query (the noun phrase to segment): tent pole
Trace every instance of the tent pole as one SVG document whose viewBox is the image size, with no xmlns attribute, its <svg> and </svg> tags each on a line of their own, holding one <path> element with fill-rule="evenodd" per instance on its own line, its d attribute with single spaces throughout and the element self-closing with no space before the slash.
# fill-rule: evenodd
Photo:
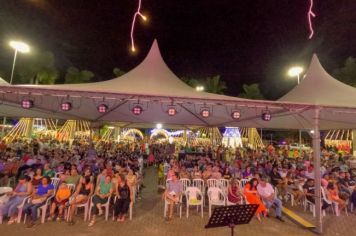
<svg viewBox="0 0 356 236">
<path fill-rule="evenodd" d="M 320 158 L 320 133 L 319 124 L 320 112 L 320 108 L 316 107 L 314 111 L 315 111 L 314 124 L 313 147 L 314 156 L 315 186 L 315 199 L 316 221 L 316 229 L 317 233 L 321 234 L 322 232 L 322 217 L 321 202 L 322 204 L 321 197 L 321 180 L 320 163 L 321 165 Z"/>
</svg>

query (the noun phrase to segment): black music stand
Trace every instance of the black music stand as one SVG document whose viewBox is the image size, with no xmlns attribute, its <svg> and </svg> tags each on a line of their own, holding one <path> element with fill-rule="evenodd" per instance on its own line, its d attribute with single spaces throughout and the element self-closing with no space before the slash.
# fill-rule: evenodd
<svg viewBox="0 0 356 236">
<path fill-rule="evenodd" d="M 247 204 L 243 205 L 239 205 L 225 206 L 219 207 L 214 209 L 213 213 L 209 220 L 208 224 L 205 227 L 206 229 L 209 228 L 223 227 L 228 226 L 231 230 L 231 236 L 235 235 L 234 234 L 234 228 L 236 225 L 247 224 L 250 222 L 256 211 L 259 206 L 258 204 Z"/>
</svg>

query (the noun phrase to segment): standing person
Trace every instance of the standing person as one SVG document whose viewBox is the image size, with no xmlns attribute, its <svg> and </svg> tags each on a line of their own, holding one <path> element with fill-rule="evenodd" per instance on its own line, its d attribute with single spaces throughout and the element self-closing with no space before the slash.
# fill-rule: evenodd
<svg viewBox="0 0 356 236">
<path fill-rule="evenodd" d="M 257 186 L 257 191 L 259 195 L 262 199 L 265 204 L 266 208 L 268 209 L 273 205 L 275 206 L 276 210 L 276 219 L 281 220 L 279 221 L 284 222 L 283 218 L 282 217 L 282 203 L 280 199 L 278 199 L 273 188 L 271 184 L 266 181 L 268 180 L 264 177 L 259 180 L 259 184 Z"/>
<path fill-rule="evenodd" d="M 179 173 L 176 172 L 172 177 L 171 181 L 168 182 L 167 187 L 163 195 L 163 197 L 167 202 L 168 200 L 168 217 L 165 219 L 168 220 L 168 221 L 172 219 L 173 215 L 173 210 L 174 204 L 180 204 L 180 198 L 182 194 L 182 190 L 183 190 L 181 182 L 179 180 Z"/>
<path fill-rule="evenodd" d="M 37 210 L 44 204 L 48 197 L 49 197 L 53 194 L 54 190 L 54 186 L 50 183 L 50 177 L 46 176 L 42 178 L 42 182 L 41 183 L 36 190 L 32 193 L 32 197 L 30 201 L 24 205 L 24 212 L 29 215 L 31 216 L 31 220 L 29 220 L 29 222 L 27 226 L 29 228 L 33 227 L 36 223 L 37 219 Z"/>
<path fill-rule="evenodd" d="M 259 205 L 259 206 L 256 212 L 256 216 L 259 221 L 261 221 L 261 217 L 262 213 L 265 217 L 267 214 L 267 210 L 265 206 L 261 200 L 257 190 L 258 180 L 255 178 L 253 178 L 245 185 L 244 190 L 244 194 L 249 205 L 250 204 L 255 204 Z"/>
<path fill-rule="evenodd" d="M 16 214 L 18 209 L 17 208 L 23 201 L 25 198 L 31 194 L 32 190 L 31 178 L 28 176 L 22 176 L 19 178 L 19 182 L 15 189 L 11 194 L 11 196 L 9 200 L 6 204 L 3 205 L 2 210 L 2 214 L 9 217 L 8 225 L 9 224 L 17 223 L 16 222 L 17 216 Z"/>
<path fill-rule="evenodd" d="M 116 197 L 117 197 L 114 208 L 114 214 L 116 218 L 117 216 L 117 222 L 121 222 L 125 221 L 125 216 L 127 213 L 129 209 L 130 204 L 133 200 L 133 193 L 132 188 L 127 182 L 124 175 L 120 174 L 115 188 L 116 192 Z"/>
<path fill-rule="evenodd" d="M 105 181 L 103 182 L 99 182 L 98 186 L 97 186 L 95 195 L 94 195 L 92 200 L 93 206 L 93 210 L 94 210 L 92 219 L 89 224 L 89 227 L 93 226 L 96 222 L 96 215 L 100 216 L 103 215 L 102 204 L 103 204 L 107 203 L 108 199 L 112 194 L 113 190 L 112 181 L 111 183 L 111 178 L 109 175 L 105 177 Z"/>
</svg>

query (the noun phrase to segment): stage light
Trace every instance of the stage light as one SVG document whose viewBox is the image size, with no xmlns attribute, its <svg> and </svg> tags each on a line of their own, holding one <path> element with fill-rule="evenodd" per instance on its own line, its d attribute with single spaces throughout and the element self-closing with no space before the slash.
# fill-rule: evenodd
<svg viewBox="0 0 356 236">
<path fill-rule="evenodd" d="M 240 111 L 234 111 L 231 113 L 231 117 L 234 119 L 240 119 L 241 115 Z"/>
<path fill-rule="evenodd" d="M 269 110 L 265 110 L 264 112 L 263 110 L 262 116 L 262 120 L 265 121 L 270 121 L 272 117 L 272 116 Z"/>
<path fill-rule="evenodd" d="M 34 103 L 32 100 L 29 100 L 25 99 L 27 100 L 22 100 L 21 106 L 22 104 L 22 108 L 27 109 L 29 109 L 33 107 Z"/>
<path fill-rule="evenodd" d="M 65 102 L 60 105 L 62 106 L 60 106 L 62 111 L 68 111 L 72 109 L 72 104 L 69 102 Z"/>
<path fill-rule="evenodd" d="M 158 129 L 162 129 L 162 127 L 163 127 L 161 123 L 157 123 L 159 124 L 156 124 L 156 128 Z"/>
<path fill-rule="evenodd" d="M 172 107 L 167 110 L 167 114 L 170 116 L 175 116 L 177 112 L 175 108 Z"/>
<path fill-rule="evenodd" d="M 106 113 L 108 110 L 108 106 L 105 104 L 100 104 L 97 108 L 98 112 L 101 113 Z"/>
<path fill-rule="evenodd" d="M 208 109 L 205 109 L 201 110 L 201 116 L 205 118 L 209 117 L 210 115 L 210 111 Z"/>
<path fill-rule="evenodd" d="M 143 110 L 141 106 L 136 106 L 132 108 L 132 113 L 135 115 L 140 115 L 141 114 Z"/>
</svg>

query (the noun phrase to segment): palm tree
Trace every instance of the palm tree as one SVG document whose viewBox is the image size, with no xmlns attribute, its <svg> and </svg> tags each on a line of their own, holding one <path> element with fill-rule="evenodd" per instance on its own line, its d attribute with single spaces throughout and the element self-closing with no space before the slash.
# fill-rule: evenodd
<svg viewBox="0 0 356 236">
<path fill-rule="evenodd" d="M 119 77 L 125 74 L 126 72 L 122 70 L 119 68 L 115 67 L 113 70 L 113 73 L 115 77 Z"/>
<path fill-rule="evenodd" d="M 259 84 L 257 83 L 255 83 L 250 85 L 244 84 L 243 85 L 243 90 L 244 92 L 239 94 L 239 97 L 243 98 L 254 99 L 264 99 L 264 97 L 261 92 L 259 88 Z"/>
<path fill-rule="evenodd" d="M 220 80 L 220 75 L 216 75 L 212 77 L 208 77 L 205 81 L 205 91 L 208 92 L 218 94 L 224 94 L 224 90 L 228 89 L 227 88 L 226 84 L 224 81 Z"/>
<path fill-rule="evenodd" d="M 78 83 L 85 83 L 90 82 L 93 77 L 94 77 L 94 73 L 88 70 L 79 70 L 78 68 L 74 67 L 69 67 L 67 70 L 65 77 L 65 83 L 71 84 Z"/>
</svg>

